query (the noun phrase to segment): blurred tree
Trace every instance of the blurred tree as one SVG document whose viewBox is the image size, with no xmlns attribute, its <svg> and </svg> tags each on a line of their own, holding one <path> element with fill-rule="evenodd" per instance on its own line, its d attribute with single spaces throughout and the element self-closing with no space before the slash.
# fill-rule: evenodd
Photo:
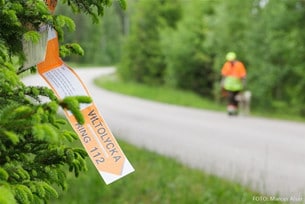
<svg viewBox="0 0 305 204">
<path fill-rule="evenodd" d="M 215 12 L 210 16 L 208 21 L 209 31 L 209 38 L 206 43 L 210 50 L 211 55 L 215 56 L 214 68 L 219 72 L 225 60 L 225 56 L 227 52 L 232 51 L 236 52 L 239 59 L 244 61 L 246 55 L 248 54 L 249 50 L 247 50 L 245 43 L 245 38 L 248 30 L 252 25 L 251 19 L 253 6 L 254 5 L 253 0 L 242 1 L 236 0 L 232 0 L 228 1 L 221 1 L 215 2 L 214 7 Z"/>
<path fill-rule="evenodd" d="M 249 82 L 255 94 L 255 103 L 260 106 L 270 109 L 281 109 L 305 116 L 305 110 L 303 106 L 305 98 L 302 93 L 305 88 L 304 80 L 305 74 L 304 70 L 305 64 L 304 60 L 305 46 L 304 27 L 305 5 L 305 1 L 291 0 L 292 1 L 283 0 L 277 1 L 273 0 L 269 0 L 263 7 L 258 4 L 256 11 L 246 44 L 250 47 L 247 49 L 252 51 L 248 53 L 247 60 L 253 69 L 249 77 Z"/>
<path fill-rule="evenodd" d="M 166 66 L 167 66 L 166 71 L 165 80 L 167 84 L 173 87 L 192 90 L 207 97 L 211 97 L 213 90 L 213 84 L 215 80 L 215 73 L 212 66 L 212 59 L 205 44 L 207 36 L 207 17 L 212 11 L 212 3 L 198 0 L 193 0 L 192 3 L 186 4 L 184 7 L 184 15 L 177 25 L 177 29 L 173 28 L 169 29 L 164 29 L 162 37 L 163 47 L 163 52 L 165 56 Z"/>
<path fill-rule="evenodd" d="M 68 16 L 73 19 L 76 25 L 76 32 L 65 33 L 65 42 L 70 42 L 72 41 L 77 42 L 81 45 L 84 50 L 86 54 L 83 56 L 77 56 L 75 55 L 67 57 L 66 61 L 70 61 L 83 64 L 98 65 L 112 65 L 118 63 L 120 59 L 121 51 L 122 38 L 123 34 L 121 28 L 120 19 L 120 15 L 124 12 L 119 7 L 119 2 L 113 1 L 113 6 L 104 11 L 104 16 L 97 19 L 101 22 L 99 24 L 93 23 L 92 25 L 90 16 L 83 14 L 76 14 L 71 11 L 68 6 L 64 5 L 60 5 L 56 12 L 57 14 L 62 13 Z M 120 12 L 117 10 L 121 10 Z"/>
<path fill-rule="evenodd" d="M 132 23 L 130 33 L 127 39 L 122 58 L 118 71 L 119 75 L 125 80 L 133 80 L 141 83 L 154 84 L 163 84 L 164 80 L 165 62 L 160 43 L 160 30 L 165 26 L 175 26 L 175 22 L 180 18 L 180 4 L 176 0 L 164 1 L 153 1 L 139 0 L 136 5 L 136 9 L 137 11 L 131 20 Z"/>
</svg>

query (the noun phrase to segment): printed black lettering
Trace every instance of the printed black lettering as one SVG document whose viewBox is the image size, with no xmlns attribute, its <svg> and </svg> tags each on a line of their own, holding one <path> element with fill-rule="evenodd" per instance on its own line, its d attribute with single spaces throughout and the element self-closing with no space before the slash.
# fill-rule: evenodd
<svg viewBox="0 0 305 204">
<path fill-rule="evenodd" d="M 115 159 L 115 162 L 119 161 L 121 158 L 121 156 L 116 156 L 112 157 Z"/>
<path fill-rule="evenodd" d="M 97 157 L 99 157 L 99 158 L 95 159 L 96 164 L 99 164 L 104 162 L 105 161 L 104 157 L 100 157 L 99 156 L 102 154 L 99 152 L 97 147 L 95 147 L 91 149 L 90 152 L 91 153 L 95 153 L 91 156 L 95 158 Z"/>
<path fill-rule="evenodd" d="M 106 129 L 104 128 L 99 128 L 97 131 L 98 134 L 100 135 L 104 135 L 106 133 Z"/>
<path fill-rule="evenodd" d="M 82 125 L 78 124 L 75 125 L 76 128 L 79 132 L 82 139 L 85 143 L 87 143 L 91 141 L 91 139 L 88 135 L 86 130 Z"/>
<path fill-rule="evenodd" d="M 100 136 L 103 141 L 104 141 L 107 135 L 108 134 L 105 134 Z"/>
<path fill-rule="evenodd" d="M 95 126 L 95 123 L 100 121 L 99 120 L 99 119 L 95 111 L 93 110 L 91 110 L 88 115 L 92 124 Z"/>
<path fill-rule="evenodd" d="M 107 143 L 111 143 L 110 137 L 109 137 L 103 142 Z"/>
<path fill-rule="evenodd" d="M 90 119 L 91 122 L 94 126 L 97 120 L 97 123 L 99 119 L 97 117 L 93 117 L 91 118 Z"/>
<path fill-rule="evenodd" d="M 95 116 L 96 118 L 96 112 L 95 114 L 94 110 L 91 110 L 88 115 L 89 116 L 93 116 L 94 117 Z"/>
<path fill-rule="evenodd" d="M 109 154 L 115 162 L 118 162 L 121 158 L 119 151 L 116 148 L 114 143 L 112 142 L 111 137 L 108 136 L 108 133 L 106 128 L 100 120 L 95 110 L 91 110 L 88 114 L 89 117 L 92 125 L 94 128 L 97 134 L 100 138 L 105 144 L 105 150 L 107 150 Z M 103 162 L 104 162 L 104 158 L 97 160 L 96 161 L 97 164 Z M 100 155 L 100 154 L 95 152 L 93 156 L 92 154 L 92 157 L 99 157 Z"/>
<path fill-rule="evenodd" d="M 107 149 L 110 149 L 114 148 L 115 145 L 112 143 L 108 143 L 106 146 Z"/>
<path fill-rule="evenodd" d="M 96 125 L 95 125 L 92 121 L 93 126 L 94 124 L 95 126 L 93 127 L 98 128 L 101 126 L 102 128 L 103 126 L 102 122 L 98 121 L 100 122 Z"/>
<path fill-rule="evenodd" d="M 118 151 L 114 148 L 108 151 L 111 153 L 111 157 L 112 156 L 116 153 L 118 153 Z"/>
<path fill-rule="evenodd" d="M 106 160 L 102 157 L 100 158 L 95 160 L 97 165 L 98 164 L 105 162 L 104 161 Z"/>
</svg>

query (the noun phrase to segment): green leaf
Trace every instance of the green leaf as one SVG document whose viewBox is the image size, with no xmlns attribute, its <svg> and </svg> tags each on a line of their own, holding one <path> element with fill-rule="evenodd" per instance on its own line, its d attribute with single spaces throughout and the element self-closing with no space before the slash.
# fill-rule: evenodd
<svg viewBox="0 0 305 204">
<path fill-rule="evenodd" d="M 0 167 L 0 180 L 2 180 L 6 181 L 9 177 L 9 176 L 8 172 L 4 169 Z"/>
<path fill-rule="evenodd" d="M 38 197 L 44 198 L 46 196 L 46 192 L 44 187 L 43 182 L 37 182 L 35 183 L 36 185 L 36 191 L 35 192 L 40 196 Z"/>
<path fill-rule="evenodd" d="M 76 43 L 72 43 L 68 44 L 65 44 L 61 46 L 60 47 L 60 54 L 62 57 L 66 57 L 71 55 L 74 54 L 82 56 L 84 55 L 84 51 L 80 45 Z"/>
<path fill-rule="evenodd" d="M 37 31 L 29 31 L 25 33 L 24 36 L 24 40 L 33 42 L 34 43 L 38 43 L 41 36 L 40 35 Z"/>
<path fill-rule="evenodd" d="M 79 103 L 91 103 L 92 101 L 91 97 L 85 96 L 75 96 L 75 97 Z"/>
<path fill-rule="evenodd" d="M 11 131 L 4 131 L 5 136 L 7 136 L 7 137 L 12 143 L 12 144 L 16 145 L 19 141 L 19 137 L 18 136 L 15 132 Z"/>
<path fill-rule="evenodd" d="M 45 189 L 47 199 L 48 198 L 58 198 L 58 194 L 56 190 L 51 186 L 48 184 L 44 182 L 43 185 L 44 190 Z"/>
<path fill-rule="evenodd" d="M 18 19 L 17 14 L 16 16 L 16 11 L 12 10 L 4 10 L 3 13 L 8 16 L 9 19 L 11 24 L 18 26 L 22 25 L 21 24 L 19 20 Z"/>
<path fill-rule="evenodd" d="M 3 186 L 0 186 L 0 203 L 3 204 L 17 204 L 16 200 L 15 199 L 12 191 L 7 188 Z"/>
<path fill-rule="evenodd" d="M 60 27 L 65 27 L 65 26 L 67 27 L 69 31 L 75 31 L 75 25 L 74 21 L 70 18 L 66 16 L 60 15 L 59 14 L 56 18 L 56 25 Z"/>
<path fill-rule="evenodd" d="M 65 130 L 61 132 L 61 134 L 66 140 L 71 142 L 77 139 L 78 137 L 78 135 L 74 132 Z"/>
<path fill-rule="evenodd" d="M 84 122 L 84 118 L 80 110 L 79 111 L 80 105 L 80 103 L 90 103 L 91 101 L 90 97 L 86 96 L 72 96 L 68 97 L 65 97 L 60 103 L 61 106 L 66 109 L 70 110 L 73 114 L 78 122 L 81 124 L 85 123 Z"/>
<path fill-rule="evenodd" d="M 32 132 L 33 130 L 33 135 L 37 140 L 46 141 L 51 142 L 49 143 L 54 143 L 54 144 L 59 142 L 58 133 L 52 125 L 47 123 L 43 123 L 45 124 L 35 124 L 33 127 Z"/>
<path fill-rule="evenodd" d="M 122 9 L 126 10 L 127 8 L 127 4 L 125 0 L 119 0 L 120 5 Z"/>
<path fill-rule="evenodd" d="M 20 203 L 25 204 L 31 204 L 31 202 L 33 199 L 33 195 L 31 191 L 27 186 L 20 184 L 19 184 L 14 187 L 15 192 L 15 196 L 16 200 L 18 200 Z"/>
</svg>

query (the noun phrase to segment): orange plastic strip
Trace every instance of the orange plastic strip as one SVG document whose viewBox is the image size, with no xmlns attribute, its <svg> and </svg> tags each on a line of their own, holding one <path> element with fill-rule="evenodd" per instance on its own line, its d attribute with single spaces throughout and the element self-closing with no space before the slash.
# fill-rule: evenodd
<svg viewBox="0 0 305 204">
<path fill-rule="evenodd" d="M 134 169 L 124 154 L 108 126 L 93 102 L 89 104 L 81 104 L 81 111 L 85 119 L 85 123 L 82 125 L 78 123 L 73 115 L 67 109 L 65 112 L 67 118 L 79 137 L 90 158 L 100 174 L 103 178 L 106 184 L 108 184 L 134 171 Z M 48 33 L 48 40 L 45 60 L 37 65 L 38 71 L 39 73 L 49 85 L 60 100 L 68 96 L 77 96 L 81 95 L 90 96 L 89 92 L 87 88 L 75 71 L 65 64 L 59 56 L 59 45 L 56 31 L 52 28 L 49 28 Z M 51 11 L 54 11 L 57 2 L 53 0 L 48 0 L 46 1 Z"/>
</svg>

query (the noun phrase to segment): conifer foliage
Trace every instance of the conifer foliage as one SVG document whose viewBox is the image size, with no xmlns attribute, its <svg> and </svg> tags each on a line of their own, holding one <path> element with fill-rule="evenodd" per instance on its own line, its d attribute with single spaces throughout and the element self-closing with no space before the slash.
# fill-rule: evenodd
<svg viewBox="0 0 305 204">
<path fill-rule="evenodd" d="M 40 25 L 45 24 L 52 26 L 57 30 L 60 39 L 63 39 L 63 29 L 66 27 L 73 31 L 75 26 L 71 19 L 60 14 L 56 15 L 51 14 L 43 0 L 0 0 L 0 125 L 0 204 L 29 203 L 47 203 L 49 199 L 59 196 L 55 186 L 66 189 L 67 169 L 78 176 L 80 172 L 86 170 L 85 158 L 88 154 L 82 149 L 73 147 L 70 143 L 79 137 L 73 132 L 62 127 L 67 122 L 57 115 L 59 107 L 69 109 L 75 115 L 79 123 L 84 122 L 78 107 L 80 103 L 88 103 L 91 99 L 87 97 L 68 97 L 62 100 L 58 100 L 51 90 L 45 87 L 27 86 L 22 83 L 19 74 L 25 58 L 22 47 L 22 38 L 36 43 L 39 39 L 38 29 Z M 110 0 L 64 0 L 60 3 L 66 3 L 76 12 L 84 12 L 94 17 L 103 14 L 103 9 L 112 4 Z M 76 52 L 82 54 L 81 48 L 73 43 L 74 46 L 62 45 L 60 54 L 65 55 Z M 126 5 L 121 0 L 121 5 Z M 36 67 L 31 67 L 32 72 Z"/>
</svg>

